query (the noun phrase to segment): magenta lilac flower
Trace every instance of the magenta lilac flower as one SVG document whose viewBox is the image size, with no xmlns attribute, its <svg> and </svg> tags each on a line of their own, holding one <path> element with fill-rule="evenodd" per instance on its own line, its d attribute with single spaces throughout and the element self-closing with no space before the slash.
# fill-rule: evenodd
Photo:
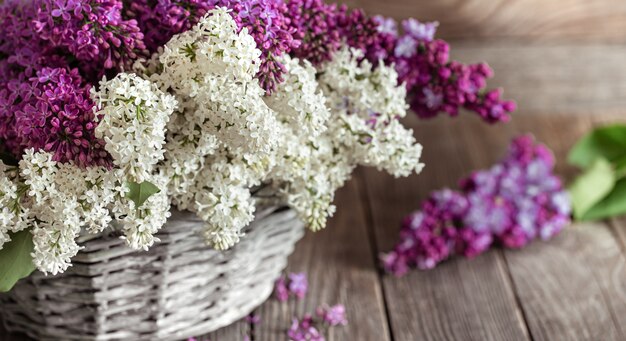
<svg viewBox="0 0 626 341">
<path fill-rule="evenodd" d="M 571 204 L 559 178 L 553 174 L 554 160 L 552 153 L 546 146 L 535 143 L 531 136 L 525 135 L 514 139 L 506 159 L 488 169 L 475 172 L 469 177 L 461 181 L 461 191 L 444 190 L 433 192 L 420 209 L 405 218 L 400 234 L 400 241 L 391 252 L 382 256 L 383 265 L 387 271 L 399 275 L 406 273 L 410 267 L 429 269 L 455 254 L 472 257 L 482 253 L 495 243 L 511 248 L 519 248 L 538 238 L 546 240 L 558 233 L 570 222 Z"/>
<path fill-rule="evenodd" d="M 317 316 L 322 319 L 323 322 L 332 327 L 337 326 L 344 325 L 344 326 L 348 324 L 345 306 L 341 305 L 336 305 L 331 307 L 325 306 L 319 307 L 317 310 Z"/>
<path fill-rule="evenodd" d="M 276 280 L 274 290 L 274 295 L 279 301 L 284 302 L 288 300 L 289 298 L 289 291 L 286 280 L 284 277 L 280 277 L 280 278 Z"/>
<path fill-rule="evenodd" d="M 126 20 L 122 18 L 122 1 L 110 0 L 37 0 L 32 2 L 37 12 L 33 24 L 39 38 L 47 42 L 49 48 L 65 50 L 70 55 L 78 61 L 79 67 L 87 73 L 99 76 L 107 69 L 122 69 L 129 66 L 136 57 L 145 53 L 145 46 L 143 40 L 143 35 L 134 19 Z"/>
<path fill-rule="evenodd" d="M 316 323 L 311 315 L 306 315 L 300 320 L 294 319 L 292 324 L 288 331 L 287 335 L 291 341 L 325 341 L 325 337 L 316 326 Z"/>
<path fill-rule="evenodd" d="M 333 53 L 341 47 L 342 42 L 337 19 L 338 13 L 337 6 L 333 4 L 327 4 L 320 0 L 289 0 L 287 3 L 287 15 L 290 21 L 290 25 L 294 28 L 294 36 L 302 43 L 296 48 L 292 49 L 292 54 L 296 57 L 306 59 L 316 65 L 331 60 Z"/>
<path fill-rule="evenodd" d="M 294 296 L 298 299 L 303 299 L 306 295 L 308 291 L 308 281 L 307 277 L 305 273 L 289 273 L 286 277 L 282 276 L 275 282 L 274 294 L 276 298 L 280 301 L 287 301 L 290 296 Z"/>
<path fill-rule="evenodd" d="M 139 0 L 124 0 L 124 15 L 129 18 L 135 19 L 144 35 L 144 41 L 147 49 L 151 52 L 155 52 L 172 38 L 176 34 L 186 31 L 192 28 L 195 23 L 210 10 L 214 8 L 214 1 L 198 0 L 161 0 L 157 1 Z"/>
<path fill-rule="evenodd" d="M 81 165 L 108 165 L 109 155 L 104 149 L 104 143 L 95 138 L 94 115 L 92 109 L 94 105 L 89 95 L 90 86 L 83 81 L 76 69 L 68 70 L 64 68 L 43 68 L 27 80 L 15 79 L 7 83 L 7 89 L 0 91 L 0 117 L 3 123 L 0 135 L 13 155 L 21 155 L 24 149 L 31 148 L 52 152 L 56 161 L 66 162 L 73 161 Z"/>
</svg>

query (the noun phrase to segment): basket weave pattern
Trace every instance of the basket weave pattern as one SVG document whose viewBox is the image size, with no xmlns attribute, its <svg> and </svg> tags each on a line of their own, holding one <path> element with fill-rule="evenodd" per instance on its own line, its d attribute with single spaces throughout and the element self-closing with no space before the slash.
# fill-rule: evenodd
<svg viewBox="0 0 626 341">
<path fill-rule="evenodd" d="M 73 260 L 73 265 L 66 273 L 53 277 L 46 277 L 38 273 L 22 281 L 8 294 L 0 296 L 0 312 L 9 331 L 23 332 L 39 340 L 176 340 L 207 333 L 232 323 L 248 314 L 270 296 L 275 280 L 286 265 L 287 258 L 304 232 L 303 225 L 292 210 L 279 210 L 275 208 L 259 213 L 246 235 L 238 245 L 229 251 L 219 252 L 207 247 L 202 236 L 203 222 L 190 213 L 174 212 L 166 225 L 157 235 L 162 241 L 146 252 L 129 250 L 118 236 L 109 234 L 82 240 L 83 249 Z"/>
</svg>

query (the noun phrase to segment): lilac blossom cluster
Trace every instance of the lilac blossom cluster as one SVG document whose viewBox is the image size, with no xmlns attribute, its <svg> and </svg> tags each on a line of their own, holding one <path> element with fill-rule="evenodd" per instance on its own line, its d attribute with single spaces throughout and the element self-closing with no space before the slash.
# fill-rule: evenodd
<svg viewBox="0 0 626 341">
<path fill-rule="evenodd" d="M 435 38 L 438 23 L 423 23 L 411 18 L 402 22 L 403 33 L 400 35 L 396 22 L 391 19 L 378 16 L 373 19 L 378 23 L 378 31 L 382 37 L 377 41 L 389 41 L 394 43 L 379 44 L 375 51 L 369 55 L 375 58 L 384 58 L 386 63 L 394 63 L 399 76 L 399 81 L 406 84 L 412 109 L 422 118 L 433 117 L 443 112 L 453 116 L 458 115 L 460 109 L 464 108 L 475 112 L 487 122 L 492 123 L 509 120 L 509 113 L 515 110 L 515 102 L 502 100 L 500 89 L 485 90 L 487 79 L 493 76 L 493 72 L 486 63 L 467 65 L 451 60 L 449 55 L 450 47 L 445 41 Z"/>
<path fill-rule="evenodd" d="M 399 275 L 406 273 L 410 267 L 429 269 L 453 255 L 462 255 L 471 258 L 484 252 L 495 243 L 510 248 L 520 248 L 537 238 L 547 240 L 561 231 L 570 221 L 571 207 L 569 198 L 559 178 L 553 174 L 554 156 L 546 146 L 535 143 L 531 135 L 523 135 L 514 140 L 505 159 L 489 169 L 475 172 L 461 182 L 461 191 L 443 190 L 433 192 L 418 211 L 407 216 L 403 222 L 399 242 L 391 252 L 382 256 L 383 267 L 389 272 Z"/>
<path fill-rule="evenodd" d="M 33 148 L 50 152 L 54 155 L 54 161 L 73 161 L 82 166 L 108 164 L 110 158 L 103 148 L 103 143 L 94 136 L 95 125 L 93 111 L 94 104 L 89 95 L 91 84 L 107 73 L 120 71 L 145 51 L 143 36 L 134 20 L 124 20 L 121 15 L 122 5 L 121 1 L 95 0 L 88 1 L 72 0 L 44 0 L 26 1 L 9 0 L 0 6 L 0 90 L 0 138 L 6 150 L 16 156 L 22 155 L 25 149 Z"/>
</svg>

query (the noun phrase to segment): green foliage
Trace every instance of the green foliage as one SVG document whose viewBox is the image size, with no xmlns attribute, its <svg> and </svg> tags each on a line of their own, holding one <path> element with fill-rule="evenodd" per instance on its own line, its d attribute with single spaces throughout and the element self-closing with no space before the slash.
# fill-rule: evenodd
<svg viewBox="0 0 626 341">
<path fill-rule="evenodd" d="M 615 171 L 610 163 L 605 158 L 599 158 L 580 176 L 579 176 L 569 188 L 570 195 L 572 200 L 574 216 L 576 219 L 580 219 L 595 205 L 602 201 L 605 196 L 609 194 L 615 185 L 616 181 Z"/>
<path fill-rule="evenodd" d="M 591 220 L 608 218 L 614 216 L 626 214 L 626 125 L 616 124 L 596 129 L 581 139 L 571 150 L 568 159 L 570 163 L 584 169 L 583 173 L 574 182 L 569 189 L 573 204 L 574 216 L 577 220 Z"/>
<path fill-rule="evenodd" d="M 35 270 L 31 254 L 34 248 L 31 231 L 24 230 L 11 235 L 12 241 L 5 243 L 0 252 L 0 292 L 8 292 L 19 280 L 28 276 Z"/>
<path fill-rule="evenodd" d="M 626 125 L 611 125 L 604 127 L 598 128 L 582 138 L 572 149 L 569 154 L 568 159 L 569 163 L 584 168 L 591 166 L 594 161 L 599 158 L 603 158 L 612 163 L 626 158 Z"/>
<path fill-rule="evenodd" d="M 135 182 L 129 182 L 127 185 L 129 189 L 129 193 L 127 194 L 127 198 L 131 200 L 135 203 L 135 208 L 140 208 L 151 196 L 160 192 L 159 188 L 153 184 L 147 181 L 145 181 L 140 184 Z"/>
</svg>

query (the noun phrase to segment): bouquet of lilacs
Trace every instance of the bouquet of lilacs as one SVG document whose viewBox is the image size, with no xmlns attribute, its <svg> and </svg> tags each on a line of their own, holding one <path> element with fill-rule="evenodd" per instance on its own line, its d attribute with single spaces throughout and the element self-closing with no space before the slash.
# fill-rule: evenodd
<svg viewBox="0 0 626 341">
<path fill-rule="evenodd" d="M 394 21 L 314 0 L 165 0 L 161 1 L 79 0 L 7 1 L 0 8 L 0 138 L 2 154 L 0 185 L 0 270 L 4 288 L 9 287 L 33 266 L 46 273 L 56 274 L 65 271 L 80 248 L 75 239 L 82 233 L 98 233 L 113 225 L 120 229 L 129 247 L 146 250 L 159 240 L 154 236 L 169 218 L 171 208 L 192 211 L 204 221 L 206 242 L 220 251 L 235 246 L 254 217 L 256 207 L 280 202 L 294 209 L 312 230 L 320 230 L 334 211 L 333 193 L 349 179 L 351 173 L 358 165 L 373 166 L 399 177 L 421 172 L 421 146 L 399 120 L 410 108 L 423 118 L 444 112 L 455 116 L 462 107 L 475 112 L 488 122 L 506 121 L 515 104 L 501 100 L 499 90 L 483 90 L 492 71 L 484 64 L 466 65 L 449 60 L 447 43 L 434 39 L 436 24 L 407 20 L 400 35 Z"/>
</svg>

